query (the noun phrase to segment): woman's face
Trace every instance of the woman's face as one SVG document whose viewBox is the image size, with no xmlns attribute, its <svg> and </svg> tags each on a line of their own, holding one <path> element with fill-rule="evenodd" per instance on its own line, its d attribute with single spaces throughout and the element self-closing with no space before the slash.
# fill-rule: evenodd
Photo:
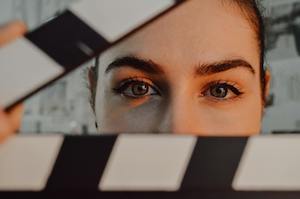
<svg viewBox="0 0 300 199">
<path fill-rule="evenodd" d="M 243 135 L 255 134 L 259 132 L 262 117 L 263 107 L 261 92 L 259 50 L 256 35 L 251 24 L 234 3 L 225 3 L 220 0 L 195 0 L 187 2 L 162 18 L 148 26 L 121 43 L 101 55 L 95 102 L 95 110 L 98 127 L 100 132 L 126 133 L 172 133 L 204 135 L 210 136 Z"/>
</svg>

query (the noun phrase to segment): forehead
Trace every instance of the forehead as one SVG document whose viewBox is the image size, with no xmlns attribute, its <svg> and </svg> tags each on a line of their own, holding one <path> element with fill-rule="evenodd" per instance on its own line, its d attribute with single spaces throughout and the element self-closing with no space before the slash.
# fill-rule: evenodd
<svg viewBox="0 0 300 199">
<path fill-rule="evenodd" d="M 224 3 L 224 0 L 190 0 L 179 7 L 143 29 L 101 55 L 100 59 L 100 63 L 105 64 L 118 57 L 130 54 L 155 61 L 161 65 L 184 66 L 194 65 L 200 62 L 212 62 L 226 59 L 237 58 L 242 58 L 248 61 L 255 67 L 259 67 L 259 51 L 255 33 L 252 26 L 238 8 L 233 4 Z M 106 70 L 101 67 L 100 71 Z"/>
</svg>

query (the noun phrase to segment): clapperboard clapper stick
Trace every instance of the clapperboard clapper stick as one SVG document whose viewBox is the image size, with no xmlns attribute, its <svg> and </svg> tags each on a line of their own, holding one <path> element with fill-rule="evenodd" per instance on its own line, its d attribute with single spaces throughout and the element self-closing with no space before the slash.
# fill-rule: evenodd
<svg viewBox="0 0 300 199">
<path fill-rule="evenodd" d="M 7 46 L 0 49 L 0 91 L 1 95 L 0 102 L 0 106 L 9 108 L 30 96 L 50 83 L 60 78 L 110 47 L 121 41 L 160 16 L 171 10 L 180 4 L 179 1 L 169 0 L 152 1 L 146 0 L 128 0 L 124 1 L 116 0 L 82 0 L 73 4 L 65 11 L 57 17 L 12 43 Z"/>
<path fill-rule="evenodd" d="M 121 135 L 93 136 L 68 136 L 54 135 L 50 136 L 20 135 L 10 138 L 7 142 L 0 146 L 0 198 L 6 198 L 26 196 L 42 198 L 60 197 L 85 198 L 199 198 L 233 199 L 237 198 L 274 199 L 300 199 L 300 158 L 299 154 L 300 148 L 300 135 L 259 136 L 247 138 L 229 137 L 225 138 L 164 135 L 120 134 Z"/>
</svg>

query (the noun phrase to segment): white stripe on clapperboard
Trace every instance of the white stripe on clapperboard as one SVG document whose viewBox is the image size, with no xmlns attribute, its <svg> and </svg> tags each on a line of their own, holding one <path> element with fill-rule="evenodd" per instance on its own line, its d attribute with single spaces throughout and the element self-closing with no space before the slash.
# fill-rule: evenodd
<svg viewBox="0 0 300 199">
<path fill-rule="evenodd" d="M 51 80 L 57 76 L 63 73 L 64 69 L 60 66 L 46 54 L 40 50 L 34 45 L 26 39 L 20 38 L 6 47 L 0 48 L 0 92 L 1 92 L 0 105 L 5 107 L 12 103 L 16 99 L 20 98 L 28 93 L 33 91 L 43 84 Z M 31 75 L 36 74 L 38 75 Z"/>
<path fill-rule="evenodd" d="M 279 135 L 275 136 L 270 135 L 268 136 L 263 136 L 253 137 L 248 140 L 243 156 L 241 160 L 233 182 L 233 187 L 235 190 L 248 191 L 257 191 L 261 190 L 268 191 L 275 191 L 279 190 L 284 191 L 300 191 L 300 135 Z"/>
<path fill-rule="evenodd" d="M 0 88 L 0 92 L 2 96 L 0 100 L 0 105 L 4 107 L 8 106 L 13 102 L 28 93 L 32 92 L 45 83 L 53 79 L 63 73 L 64 69 L 55 62 L 43 52 L 29 42 L 26 38 L 22 38 L 13 43 L 8 45 L 0 50 L 0 77 L 1 81 Z M 166 9 L 174 5 L 174 0 L 168 0 L 153 1 L 145 0 L 128 0 L 124 1 L 116 0 L 82 0 L 71 5 L 70 10 L 73 12 L 87 24 L 109 41 L 112 42 L 124 35 Z"/>
<path fill-rule="evenodd" d="M 30 136 L 18 136 L 12 137 L 5 142 L 6 143 L 0 145 L 0 190 L 11 191 L 15 190 L 28 191 L 39 191 L 44 189 L 47 181 L 50 174 L 63 141 L 63 136 Z"/>
<path fill-rule="evenodd" d="M 174 5 L 174 0 L 161 0 L 157 1 L 141 0 L 128 0 L 124 1 L 116 0 L 87 0 L 71 5 L 70 10 L 87 23 L 91 27 L 109 41 L 113 42 L 124 35 L 140 25 L 141 25 L 154 16 Z"/>
<path fill-rule="evenodd" d="M 101 179 L 99 186 L 100 190 L 105 191 L 110 191 L 119 190 L 130 191 L 134 190 L 149 191 L 159 190 L 166 191 L 175 191 L 179 189 L 194 148 L 197 139 L 196 137 L 180 136 L 169 136 L 165 135 L 161 136 L 145 135 L 120 135 L 117 139 Z"/>
</svg>

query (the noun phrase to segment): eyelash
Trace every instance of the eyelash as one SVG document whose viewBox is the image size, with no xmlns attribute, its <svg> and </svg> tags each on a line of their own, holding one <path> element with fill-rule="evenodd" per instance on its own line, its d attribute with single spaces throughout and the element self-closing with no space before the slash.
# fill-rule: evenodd
<svg viewBox="0 0 300 199">
<path fill-rule="evenodd" d="M 200 95 L 200 97 L 208 97 L 212 100 L 216 101 L 217 102 L 229 100 L 232 100 L 239 97 L 243 94 L 244 94 L 238 86 L 237 84 L 229 81 L 225 81 L 221 80 L 223 81 L 214 81 L 207 84 L 202 91 Z M 130 77 L 120 82 L 117 87 L 113 88 L 113 92 L 119 95 L 122 95 L 126 97 L 134 99 L 138 99 L 144 97 L 149 96 L 149 94 L 141 96 L 137 96 L 125 94 L 126 89 L 128 89 L 131 84 L 136 83 L 142 83 L 146 85 L 151 89 L 152 89 L 156 92 L 155 94 L 160 95 L 161 95 L 159 90 L 154 84 L 148 83 L 152 81 L 151 80 L 145 81 L 145 78 L 135 77 Z M 223 86 L 227 89 L 234 93 L 235 96 L 228 98 L 220 98 L 212 96 L 207 95 L 207 92 L 211 89 L 217 86 Z M 151 95 L 155 95 L 153 94 L 151 94 Z"/>
<path fill-rule="evenodd" d="M 155 91 L 155 94 L 160 95 L 160 91 L 154 84 L 148 83 L 152 81 L 150 80 L 145 80 L 145 78 L 135 77 L 130 77 L 120 82 L 117 86 L 118 87 L 113 88 L 113 92 L 119 95 L 122 95 L 129 98 L 138 99 L 147 96 L 149 96 L 149 94 L 142 96 L 137 96 L 129 95 L 124 93 L 129 87 L 131 84 L 136 83 L 142 83 L 148 86 L 148 88 L 149 88 Z M 151 95 L 153 95 L 152 93 Z"/>
<path fill-rule="evenodd" d="M 233 100 L 242 96 L 244 93 L 239 87 L 236 83 L 228 81 L 223 81 L 223 80 L 221 81 L 214 81 L 207 84 L 204 88 L 200 95 L 200 97 L 208 97 L 213 100 L 218 102 L 223 101 Z M 218 86 L 220 87 L 223 86 L 227 89 L 234 93 L 235 96 L 227 98 L 220 98 L 212 96 L 209 96 L 206 94 L 211 88 Z"/>
</svg>

